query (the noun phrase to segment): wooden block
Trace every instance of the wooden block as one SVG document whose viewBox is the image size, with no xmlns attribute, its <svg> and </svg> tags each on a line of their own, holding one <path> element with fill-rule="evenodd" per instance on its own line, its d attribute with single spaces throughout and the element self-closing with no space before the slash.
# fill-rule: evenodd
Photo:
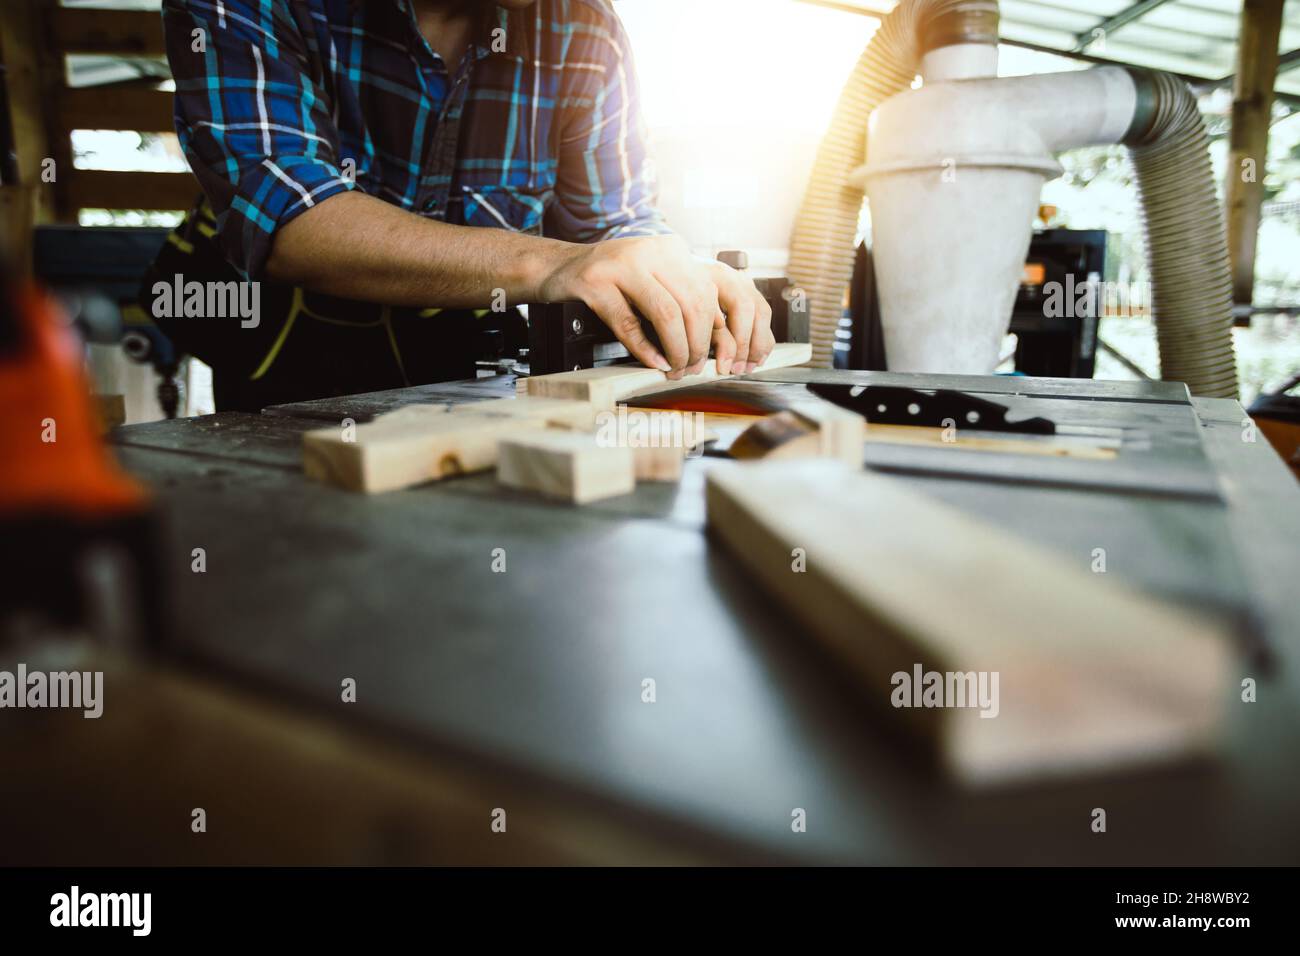
<svg viewBox="0 0 1300 956">
<path fill-rule="evenodd" d="M 819 453 L 822 457 L 836 458 L 855 468 L 861 468 L 864 462 L 867 425 L 863 416 L 829 402 L 822 401 L 815 404 L 801 404 L 797 414 L 816 424 L 818 433 Z"/>
<path fill-rule="evenodd" d="M 836 458 L 854 467 L 862 467 L 866 434 L 866 422 L 862 416 L 828 403 L 797 411 L 782 411 L 758 419 L 736 438 L 730 449 L 731 456 L 739 460 L 813 458 Z"/>
<path fill-rule="evenodd" d="M 673 381 L 663 372 L 637 365 L 613 365 L 526 378 L 516 381 L 517 390 L 521 386 L 530 396 L 562 398 L 589 402 L 599 409 L 611 410 L 616 403 L 640 395 L 669 388 L 684 387 L 719 378 L 714 360 L 709 360 L 701 373 Z M 811 346 L 806 343 L 778 343 L 760 370 L 768 370 L 802 364 L 811 359 Z"/>
<path fill-rule="evenodd" d="M 791 411 L 782 411 L 759 418 L 736 437 L 730 448 L 730 455 L 737 460 L 781 459 L 821 457 L 821 440 L 815 425 Z"/>
<path fill-rule="evenodd" d="M 601 445 L 594 436 L 563 430 L 544 430 L 503 439 L 499 446 L 498 480 L 506 486 L 534 491 L 580 504 L 632 492 L 635 486 L 633 453 L 630 448 Z"/>
<path fill-rule="evenodd" d="M 675 411 L 629 409 L 624 407 L 614 411 L 603 410 L 596 412 L 593 407 L 577 402 L 593 412 L 593 428 L 585 428 L 563 421 L 549 420 L 551 427 L 594 431 L 599 445 L 628 447 L 633 454 L 636 481 L 675 482 L 680 480 L 684 459 L 689 451 L 708 440 L 711 434 L 694 415 L 687 416 Z"/>
<path fill-rule="evenodd" d="M 636 481 L 669 482 L 677 482 L 681 479 L 686 448 L 671 446 L 638 446 L 632 448 Z"/>
<path fill-rule="evenodd" d="M 309 476 L 350 490 L 374 493 L 389 491 L 429 481 L 495 467 L 499 440 L 543 428 L 545 423 L 536 418 L 459 415 L 433 412 L 422 414 L 411 413 L 354 427 L 354 433 L 336 426 L 306 432 L 303 439 L 304 471 Z"/>
<path fill-rule="evenodd" d="M 866 698 L 936 747 L 941 763 L 962 782 L 983 784 L 1165 761 L 1208 748 L 1217 734 L 1231 686 L 1228 629 L 1208 615 L 1188 613 L 1131 589 L 1113 575 L 1091 574 L 1086 554 L 1072 562 L 914 492 L 899 481 L 848 468 L 838 461 L 742 462 L 708 473 L 706 495 L 709 529 L 810 632 L 861 679 Z M 995 690 L 996 717 L 984 718 L 994 708 L 917 706 L 930 672 L 942 675 L 941 692 L 957 691 L 969 676 Z"/>
</svg>

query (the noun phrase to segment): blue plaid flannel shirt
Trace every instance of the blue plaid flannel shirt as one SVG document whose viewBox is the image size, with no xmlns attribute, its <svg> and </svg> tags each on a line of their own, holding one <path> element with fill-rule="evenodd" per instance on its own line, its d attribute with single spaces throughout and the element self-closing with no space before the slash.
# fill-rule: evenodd
<svg viewBox="0 0 1300 956">
<path fill-rule="evenodd" d="M 176 82 L 175 120 L 182 147 L 216 215 L 218 242 L 229 261 L 250 278 L 260 278 L 277 228 L 333 194 L 356 188 L 418 215 L 464 225 L 504 228 L 580 242 L 669 232 L 658 211 L 629 42 L 616 15 L 603 0 L 544 0 L 512 12 L 489 2 L 471 48 L 452 74 L 420 34 L 408 0 L 163 0 L 168 56 Z"/>
</svg>

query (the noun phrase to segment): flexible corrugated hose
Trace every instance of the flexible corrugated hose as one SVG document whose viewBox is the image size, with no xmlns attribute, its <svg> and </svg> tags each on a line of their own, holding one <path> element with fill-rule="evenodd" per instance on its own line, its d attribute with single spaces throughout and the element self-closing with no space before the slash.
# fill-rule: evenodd
<svg viewBox="0 0 1300 956">
<path fill-rule="evenodd" d="M 831 367 L 833 345 L 845 291 L 852 274 L 855 240 L 863 199 L 862 190 L 845 182 L 848 173 L 865 162 L 866 128 L 871 112 L 883 101 L 909 87 L 916 76 L 920 58 L 919 31 L 922 10 L 935 4 L 930 0 L 903 0 L 883 21 L 859 59 L 842 92 L 831 123 L 817 153 L 813 172 L 796 220 L 791 244 L 790 279 L 808 295 L 812 366 Z"/>
<path fill-rule="evenodd" d="M 1128 139 L 1142 201 L 1147 256 L 1163 379 L 1186 382 L 1195 395 L 1235 397 L 1237 393 L 1235 358 L 1232 339 L 1232 294 L 1225 227 L 1215 193 L 1206 132 L 1194 99 L 1186 84 L 1166 74 L 1132 71 L 1150 113 Z M 941 18 L 951 24 L 993 4 L 968 0 L 903 0 L 884 20 L 858 61 L 842 93 L 829 129 L 819 148 L 810 181 L 795 223 L 791 244 L 790 279 L 809 296 L 812 366 L 830 367 L 845 292 L 852 274 L 855 239 L 863 198 L 861 189 L 846 182 L 848 173 L 865 162 L 867 124 L 872 111 L 885 100 L 911 86 L 923 53 L 920 39 L 927 25 Z"/>
<path fill-rule="evenodd" d="M 1155 111 L 1149 126 L 1127 139 L 1142 201 L 1146 253 L 1152 288 L 1152 310 L 1159 345 L 1162 379 L 1185 382 L 1196 396 L 1236 398 L 1238 393 L 1237 373 L 1232 335 L 1232 281 L 1223 212 L 1216 196 L 1205 127 L 1194 97 L 1184 81 L 1163 73 L 1132 70 L 1141 96 L 1146 92 L 1154 93 Z"/>
</svg>

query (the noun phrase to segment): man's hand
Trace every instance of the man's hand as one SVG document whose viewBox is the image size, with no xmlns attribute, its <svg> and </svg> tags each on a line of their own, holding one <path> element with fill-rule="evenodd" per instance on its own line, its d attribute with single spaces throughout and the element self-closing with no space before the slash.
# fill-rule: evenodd
<svg viewBox="0 0 1300 956">
<path fill-rule="evenodd" d="M 566 250 L 558 267 L 540 283 L 543 301 L 581 300 L 597 313 L 634 357 L 646 365 L 665 371 L 672 380 L 701 371 L 712 345 L 719 374 L 750 372 L 765 359 L 774 346 L 770 307 L 747 276 L 721 263 L 702 263 L 692 258 L 684 242 L 675 236 L 612 240 Z M 643 333 L 637 312 L 652 324 L 662 346 L 662 352 Z"/>
</svg>

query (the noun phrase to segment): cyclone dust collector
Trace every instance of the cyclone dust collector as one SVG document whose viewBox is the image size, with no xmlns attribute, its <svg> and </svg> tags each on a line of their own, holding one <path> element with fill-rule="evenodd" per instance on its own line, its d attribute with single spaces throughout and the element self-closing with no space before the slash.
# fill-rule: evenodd
<svg viewBox="0 0 1300 956">
<path fill-rule="evenodd" d="M 885 351 L 891 371 L 991 373 L 1010 320 L 1043 184 L 1062 172 L 1054 153 L 1087 145 L 1121 143 L 1129 147 L 1141 198 L 1152 302 L 1164 379 L 1186 382 L 1197 396 L 1237 396 L 1230 273 L 1225 227 L 1217 200 L 1204 125 L 1187 84 L 1166 74 L 1122 67 L 997 79 L 998 6 L 991 0 L 904 0 L 884 19 L 846 85 L 820 150 L 792 237 L 790 275 L 810 296 L 813 364 L 829 367 L 845 287 L 852 273 L 854 243 L 864 191 L 869 199 Z M 918 72 L 924 84 L 911 88 Z"/>
</svg>

